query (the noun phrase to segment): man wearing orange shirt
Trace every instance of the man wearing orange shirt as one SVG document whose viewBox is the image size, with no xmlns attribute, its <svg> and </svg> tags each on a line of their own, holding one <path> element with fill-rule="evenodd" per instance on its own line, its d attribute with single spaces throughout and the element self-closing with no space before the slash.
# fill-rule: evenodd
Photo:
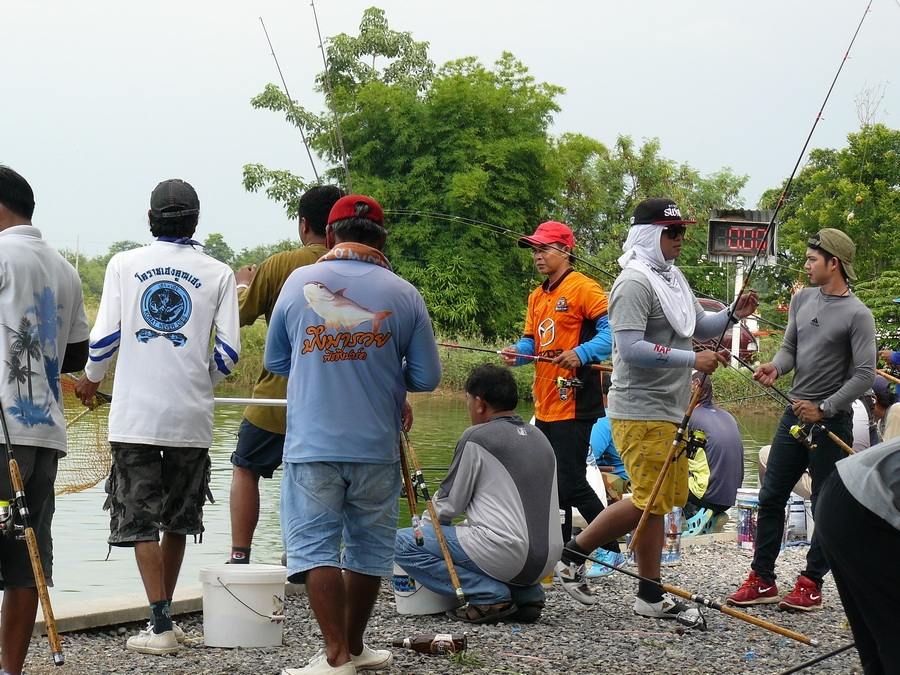
<svg viewBox="0 0 900 675">
<path fill-rule="evenodd" d="M 607 297 L 596 281 L 574 270 L 571 263 L 575 240 L 571 229 L 563 223 L 550 221 L 540 224 L 533 235 L 519 238 L 519 247 L 530 247 L 537 270 L 548 277 L 529 297 L 523 338 L 503 352 L 506 364 L 515 366 L 533 363 L 535 368 L 534 393 L 536 425 L 548 438 L 556 453 L 559 502 L 560 509 L 576 507 L 588 523 L 603 510 L 603 504 L 586 479 L 585 459 L 589 448 L 590 432 L 596 420 L 604 415 L 600 379 L 588 364 L 610 358 L 612 339 L 607 317 Z M 592 597 L 582 583 L 566 583 L 564 589 L 587 596 L 579 599 L 583 602 Z M 552 361 L 536 361 L 516 354 L 547 357 Z M 566 542 L 571 536 L 571 525 L 563 527 L 563 538 Z"/>
</svg>

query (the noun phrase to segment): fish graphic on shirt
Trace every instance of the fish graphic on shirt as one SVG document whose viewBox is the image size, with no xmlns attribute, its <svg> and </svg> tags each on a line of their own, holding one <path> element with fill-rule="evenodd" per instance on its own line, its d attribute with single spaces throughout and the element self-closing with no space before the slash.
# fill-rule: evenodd
<svg viewBox="0 0 900 675">
<path fill-rule="evenodd" d="M 377 333 L 383 320 L 393 313 L 389 311 L 373 311 L 361 306 L 344 295 L 346 288 L 333 292 L 323 284 L 319 282 L 308 282 L 303 287 L 303 293 L 311 308 L 325 321 L 325 325 L 330 328 L 349 330 L 354 328 L 367 321 L 372 321 L 372 332 Z"/>
</svg>

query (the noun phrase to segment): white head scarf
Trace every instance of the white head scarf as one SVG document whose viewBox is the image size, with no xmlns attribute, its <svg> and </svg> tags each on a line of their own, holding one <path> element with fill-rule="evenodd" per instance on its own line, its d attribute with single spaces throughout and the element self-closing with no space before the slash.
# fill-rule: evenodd
<svg viewBox="0 0 900 675">
<path fill-rule="evenodd" d="M 693 335 L 696 323 L 694 296 L 684 275 L 671 261 L 664 258 L 661 250 L 660 239 L 663 229 L 660 225 L 642 224 L 632 226 L 623 247 L 624 254 L 618 258 L 619 265 L 624 269 L 630 268 L 640 271 L 649 281 L 658 298 L 667 319 L 677 334 L 682 337 L 689 337 Z"/>
</svg>

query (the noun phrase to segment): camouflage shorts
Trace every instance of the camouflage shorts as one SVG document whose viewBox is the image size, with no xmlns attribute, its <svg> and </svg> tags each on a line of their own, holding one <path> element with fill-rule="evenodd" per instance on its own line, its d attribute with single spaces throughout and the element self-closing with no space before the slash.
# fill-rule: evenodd
<svg viewBox="0 0 900 675">
<path fill-rule="evenodd" d="M 107 498 L 104 508 L 110 510 L 110 531 L 109 544 L 115 546 L 133 546 L 135 542 L 158 541 L 160 531 L 188 535 L 197 535 L 203 533 L 202 512 L 209 489 L 211 464 L 207 448 L 186 448 L 112 442 L 113 465 L 105 486 Z"/>
</svg>

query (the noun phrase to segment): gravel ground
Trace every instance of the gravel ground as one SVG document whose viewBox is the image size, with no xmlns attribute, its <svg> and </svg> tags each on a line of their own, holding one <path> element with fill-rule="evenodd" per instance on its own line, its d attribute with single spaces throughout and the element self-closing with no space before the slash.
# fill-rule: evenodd
<svg viewBox="0 0 900 675">
<path fill-rule="evenodd" d="M 775 673 L 853 641 L 832 580 L 826 580 L 823 610 L 807 614 L 783 613 L 772 605 L 749 609 L 753 614 L 818 639 L 821 647 L 809 647 L 709 609 L 706 613 L 709 631 L 677 632 L 674 622 L 641 618 L 630 610 L 637 583 L 624 575 L 616 574 L 591 582 L 602 601 L 590 609 L 575 602 L 556 585 L 547 593 L 547 606 L 540 622 L 532 625 L 502 624 L 491 626 L 470 626 L 439 617 L 409 617 L 397 615 L 387 581 L 369 625 L 366 642 L 375 647 L 389 647 L 392 639 L 419 633 L 467 632 L 469 649 L 462 657 L 427 656 L 394 648 L 395 661 L 390 673 L 443 674 L 472 673 L 601 673 L 634 674 L 667 673 Z M 125 637 L 139 628 L 134 624 L 65 635 L 66 665 L 57 669 L 51 664 L 45 638 L 33 640 L 26 669 L 29 674 L 140 673 L 279 673 L 282 667 L 301 667 L 320 647 L 319 631 L 304 596 L 289 597 L 283 647 L 262 649 L 213 649 L 202 645 L 202 614 L 185 615 L 177 619 L 188 635 L 188 646 L 175 656 L 153 657 L 127 652 L 124 648 Z M 665 582 L 722 599 L 745 577 L 751 559 L 732 544 L 721 543 L 685 547 L 682 565 L 663 570 Z M 807 547 L 790 547 L 779 557 L 778 568 L 784 587 L 792 584 L 796 574 L 802 568 Z M 804 671 L 808 673 L 853 673 L 862 671 L 854 649 Z"/>
</svg>

